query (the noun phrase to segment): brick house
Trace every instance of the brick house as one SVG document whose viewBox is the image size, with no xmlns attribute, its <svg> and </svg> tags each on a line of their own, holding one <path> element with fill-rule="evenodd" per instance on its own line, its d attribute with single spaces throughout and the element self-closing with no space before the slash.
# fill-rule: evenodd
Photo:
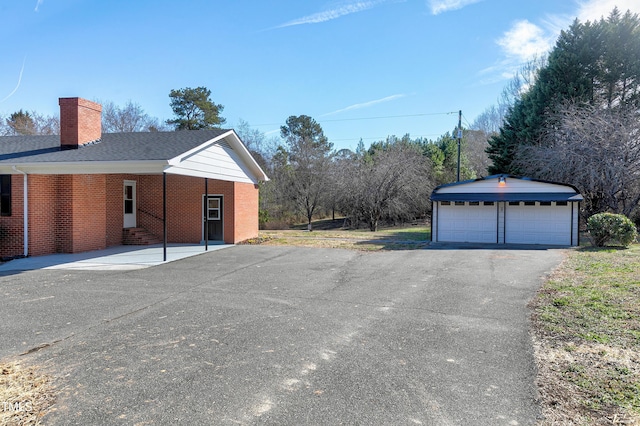
<svg viewBox="0 0 640 426">
<path fill-rule="evenodd" d="M 0 257 L 9 257 L 58 253 L 76 253 L 136 242 L 200 243 L 211 241 L 237 242 L 258 236 L 258 182 L 269 180 L 234 131 L 221 129 L 192 131 L 101 134 L 101 105 L 79 98 L 59 98 L 61 136 L 0 136 Z"/>
</svg>

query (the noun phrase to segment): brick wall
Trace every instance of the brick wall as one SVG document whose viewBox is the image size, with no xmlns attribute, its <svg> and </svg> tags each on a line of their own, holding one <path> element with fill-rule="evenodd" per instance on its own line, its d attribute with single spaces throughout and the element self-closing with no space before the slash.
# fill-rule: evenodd
<svg viewBox="0 0 640 426">
<path fill-rule="evenodd" d="M 20 255 L 24 253 L 23 236 L 23 175 L 12 175 L 11 182 L 11 208 L 12 212 L 11 216 L 0 216 L 0 257 L 4 257 Z"/>
<path fill-rule="evenodd" d="M 62 196 L 59 192 L 58 188 L 60 176 L 52 175 L 29 175 L 29 255 L 38 255 L 59 252 L 58 246 L 62 241 L 57 233 L 55 220 L 59 217 L 58 208 L 60 200 Z"/>
<path fill-rule="evenodd" d="M 234 242 L 238 242 L 257 237 L 259 224 L 258 185 L 234 182 L 235 214 Z"/>
<path fill-rule="evenodd" d="M 72 189 L 72 198 L 71 202 L 72 218 L 71 236 L 72 240 L 71 252 L 75 253 L 106 248 L 107 233 L 106 228 L 106 175 L 71 175 Z M 64 216 L 57 219 L 64 220 Z"/>
<path fill-rule="evenodd" d="M 94 250 L 122 244 L 123 214 L 123 186 L 125 180 L 136 181 L 137 224 L 159 237 L 163 236 L 162 209 L 162 175 L 120 175 L 29 175 L 29 251 L 31 255 L 41 255 L 53 253 L 68 253 Z M 201 243 L 203 235 L 203 207 L 204 179 L 177 175 L 167 175 L 167 213 L 168 243 Z M 208 194 L 223 196 L 224 242 L 235 243 L 258 235 L 258 190 L 256 185 L 215 180 L 208 180 Z M 12 217 L 0 217 L 0 256 L 15 256 L 23 253 L 22 176 L 15 174 L 12 178 Z"/>
</svg>

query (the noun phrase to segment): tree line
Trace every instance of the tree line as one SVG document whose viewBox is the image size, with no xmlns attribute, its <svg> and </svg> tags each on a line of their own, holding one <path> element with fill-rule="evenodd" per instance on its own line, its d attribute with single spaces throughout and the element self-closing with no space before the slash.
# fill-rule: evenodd
<svg viewBox="0 0 640 426">
<path fill-rule="evenodd" d="M 261 185 L 260 201 L 261 226 L 278 228 L 301 221 L 306 222 L 310 229 L 313 218 L 333 217 L 338 213 L 349 227 L 363 227 L 375 231 L 381 223 L 403 223 L 425 218 L 430 210 L 429 196 L 435 186 L 455 180 L 457 169 L 457 140 L 448 132 L 435 140 L 419 138 L 413 140 L 408 134 L 402 137 L 390 136 L 367 147 L 360 141 L 355 151 L 347 149 L 336 150 L 325 135 L 320 124 L 309 115 L 289 116 L 280 130 L 281 139 L 269 140 L 259 132 L 252 130 L 249 138 L 245 133 L 250 127 L 236 129 L 242 139 L 249 142 L 250 149 L 272 180 Z M 487 156 L 476 162 L 466 153 L 476 151 L 482 154 L 485 142 L 472 136 L 476 133 L 464 130 L 463 151 L 461 158 L 461 179 L 471 179 L 481 175 Z M 479 141 L 481 146 L 474 147 Z"/>
</svg>

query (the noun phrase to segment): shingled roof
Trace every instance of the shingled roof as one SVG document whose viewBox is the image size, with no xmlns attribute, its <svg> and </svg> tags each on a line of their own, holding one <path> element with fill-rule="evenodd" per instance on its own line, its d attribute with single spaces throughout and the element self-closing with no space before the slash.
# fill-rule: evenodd
<svg viewBox="0 0 640 426">
<path fill-rule="evenodd" d="M 269 179 L 233 130 L 221 129 L 163 132 L 110 133 L 102 134 L 100 139 L 80 146 L 75 149 L 69 149 L 61 146 L 60 136 L 0 136 L 0 174 L 6 173 L 25 172 L 33 174 L 140 173 L 160 173 L 164 172 L 226 180 L 257 183 Z"/>
<path fill-rule="evenodd" d="M 230 131 L 225 129 L 205 130 L 162 132 L 110 133 L 102 134 L 101 140 L 70 150 L 61 149 L 60 136 L 56 135 L 38 136 L 0 136 L 0 163 L 82 162 L 93 161 L 129 161 L 168 160 L 199 146 Z"/>
</svg>

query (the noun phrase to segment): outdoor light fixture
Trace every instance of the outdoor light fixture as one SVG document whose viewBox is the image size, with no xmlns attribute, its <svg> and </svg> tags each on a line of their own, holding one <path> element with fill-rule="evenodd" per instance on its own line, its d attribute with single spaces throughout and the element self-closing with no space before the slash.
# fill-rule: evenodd
<svg viewBox="0 0 640 426">
<path fill-rule="evenodd" d="M 498 182 L 501 186 L 506 184 L 506 178 L 504 177 L 499 177 L 499 178 Z"/>
</svg>

